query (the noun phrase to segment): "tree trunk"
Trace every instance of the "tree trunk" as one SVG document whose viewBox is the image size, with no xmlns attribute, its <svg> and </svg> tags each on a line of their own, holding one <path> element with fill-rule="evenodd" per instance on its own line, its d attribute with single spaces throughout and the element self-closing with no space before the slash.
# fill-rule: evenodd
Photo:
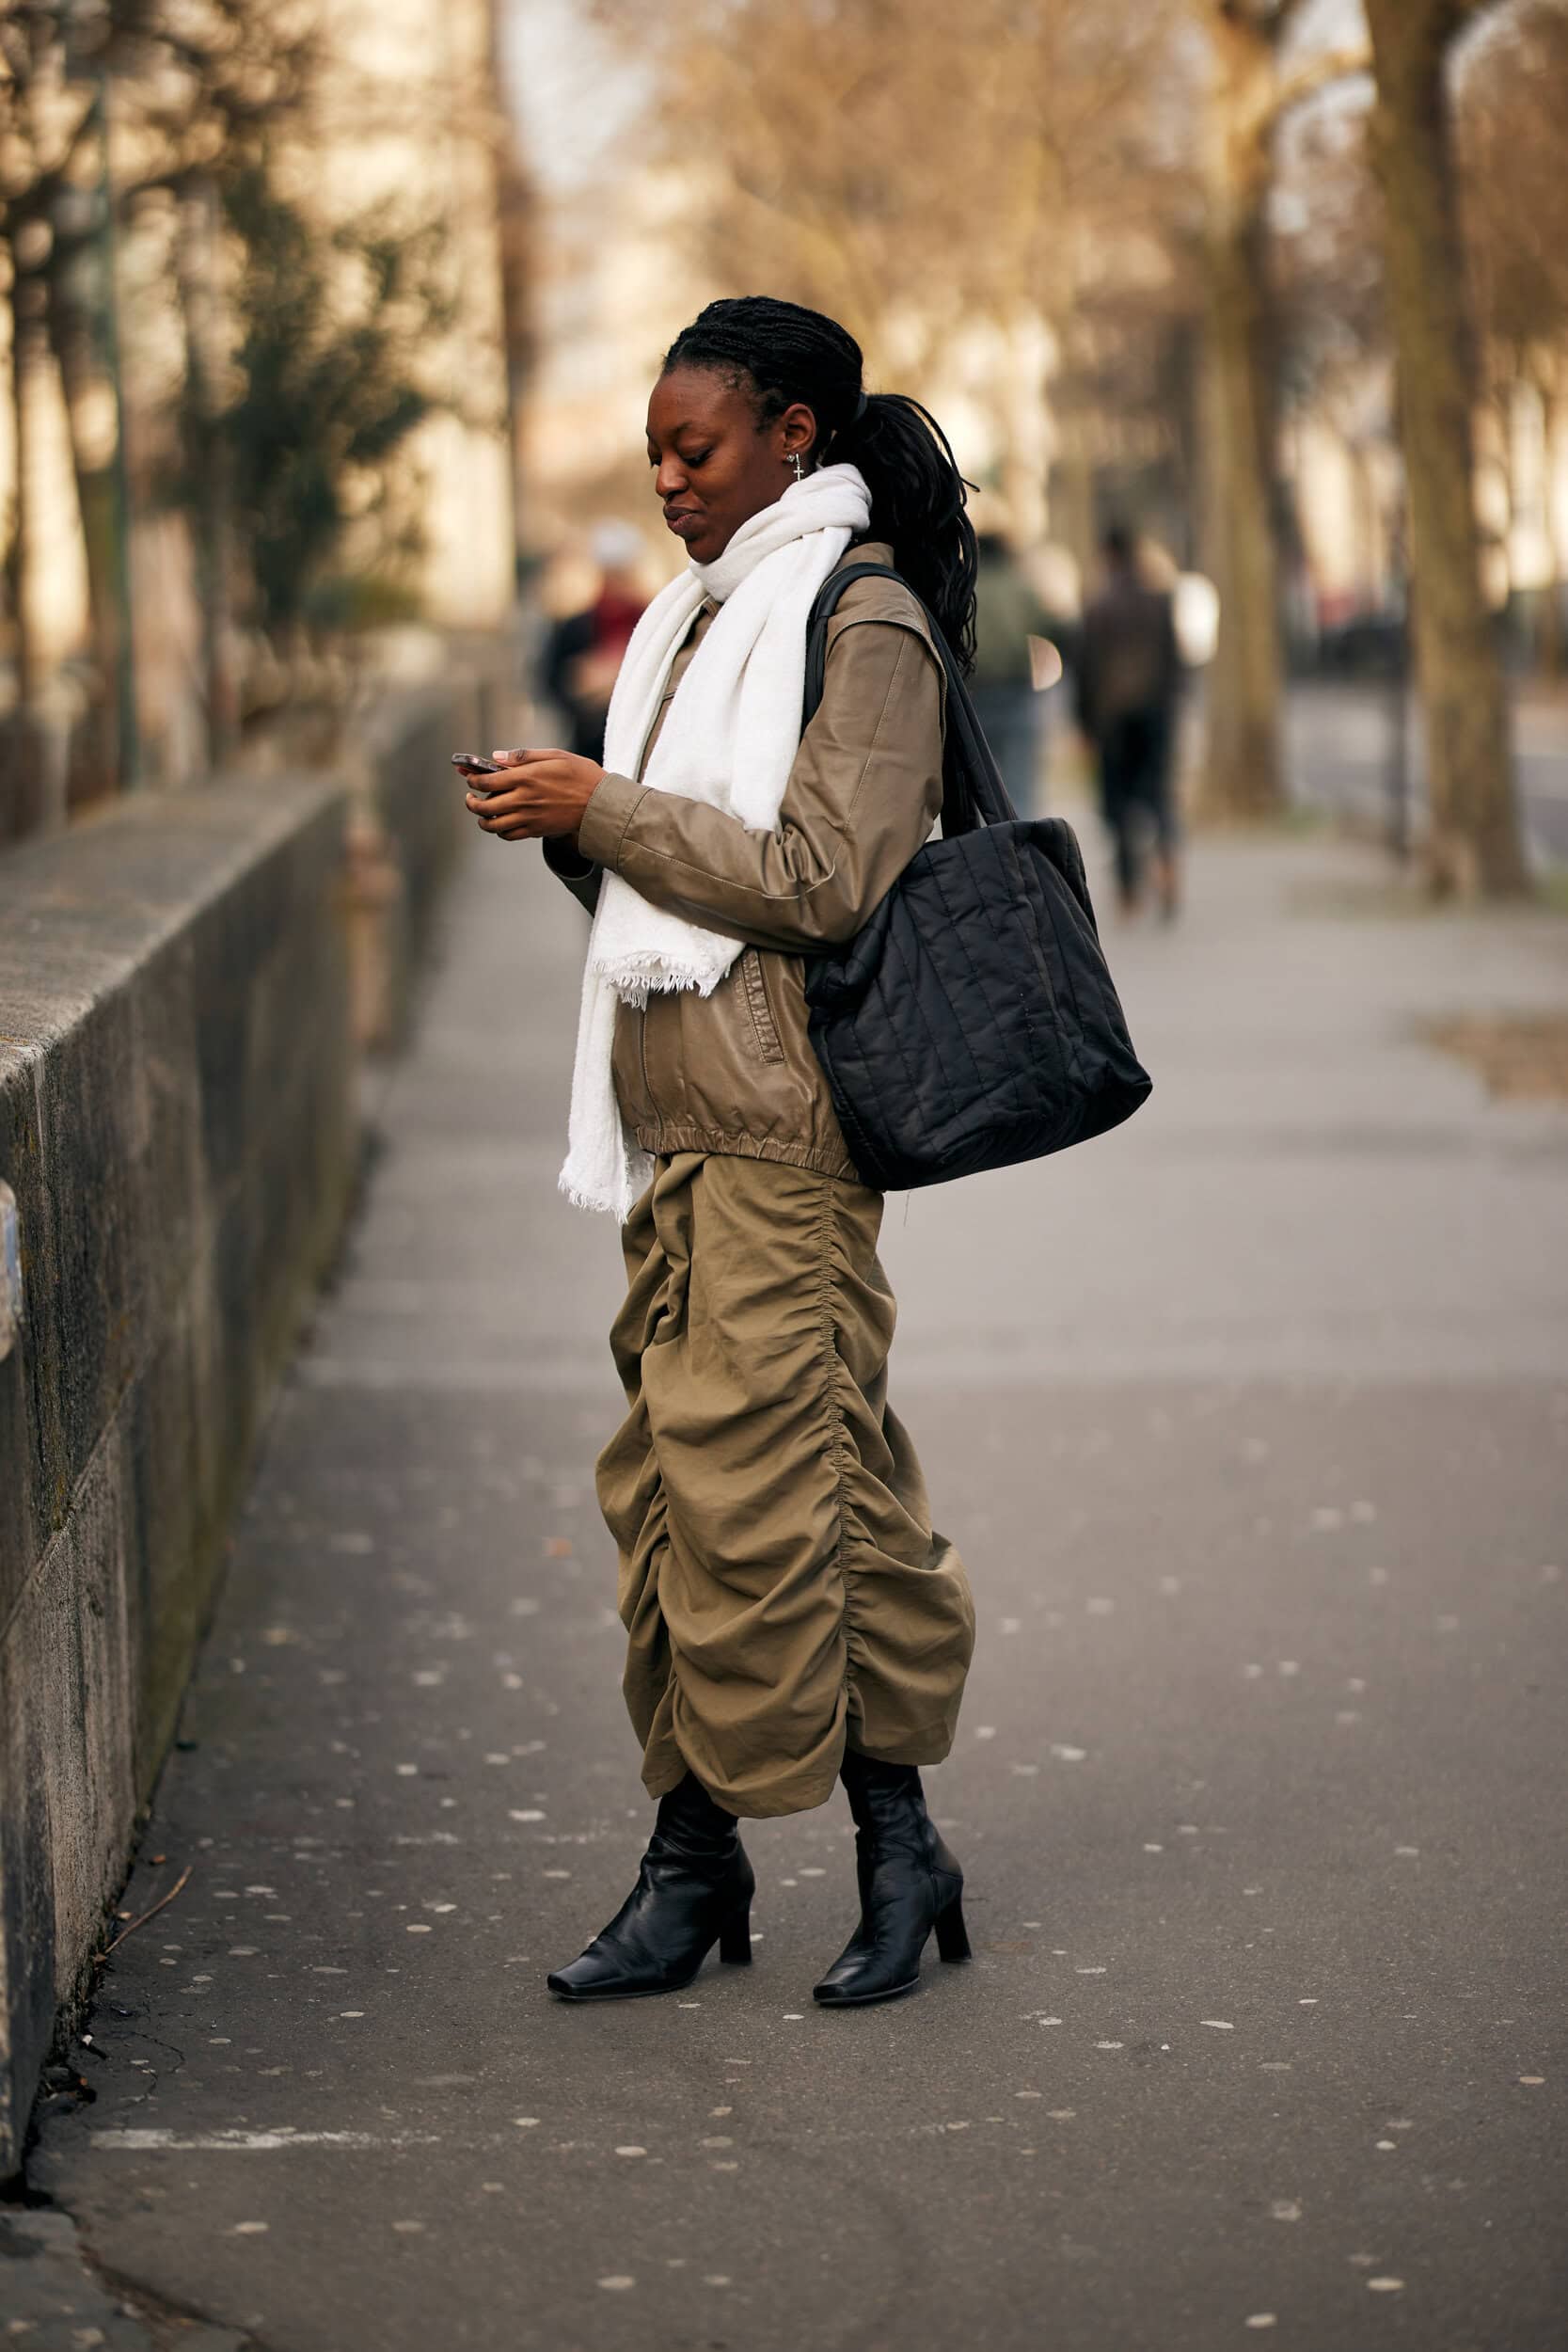
<svg viewBox="0 0 1568 2352">
<path fill-rule="evenodd" d="M 11 333 L 10 365 L 15 476 L 11 536 L 7 562 L 16 685 L 16 707 L 7 730 L 9 751 L 8 807 L 0 812 L 0 838 L 57 832 L 65 825 L 67 809 L 67 765 L 65 741 L 47 723 L 44 701 L 50 672 L 40 635 L 35 602 L 40 545 L 37 485 L 37 405 L 40 377 L 50 361 L 44 285 L 35 275 L 13 277 L 10 292 Z"/>
<path fill-rule="evenodd" d="M 42 314 L 45 294 L 38 278 L 24 277 L 14 279 L 11 295 L 11 380 L 15 476 L 12 539 L 9 553 L 10 591 L 14 631 L 18 702 L 24 710 L 37 705 L 44 684 L 45 666 L 36 627 L 33 596 L 37 553 L 35 475 L 37 466 L 34 427 L 37 375 L 47 356 L 47 338 Z"/>
<path fill-rule="evenodd" d="M 513 131 L 503 104 L 497 104 L 492 137 L 506 399 L 506 427 L 511 480 L 515 567 L 518 566 L 528 542 L 528 497 L 522 434 L 529 382 L 536 358 L 536 274 L 539 235 L 538 205 L 533 184 L 515 152 Z M 486 46 L 491 89 L 499 95 L 506 89 L 499 0 L 486 0 Z"/>
<path fill-rule="evenodd" d="M 1430 812 L 1425 855 L 1430 883 L 1437 893 L 1513 897 L 1528 889 L 1515 796 L 1506 690 L 1498 646 L 1481 588 L 1479 531 L 1474 505 L 1476 365 L 1464 286 L 1446 66 L 1452 37 L 1469 11 L 1461 0 L 1365 0 L 1376 86 L 1371 145 L 1384 200 L 1386 283 L 1400 377 L 1400 424 L 1408 490 L 1417 677 L 1426 730 Z"/>
<path fill-rule="evenodd" d="M 1058 445 L 1048 475 L 1048 532 L 1051 538 L 1066 547 L 1077 570 L 1082 600 L 1085 603 L 1094 592 L 1095 564 L 1098 560 L 1096 498 L 1093 468 L 1083 448 L 1079 419 L 1066 413 L 1058 415 Z"/>
<path fill-rule="evenodd" d="M 1205 459 L 1208 564 L 1220 597 L 1219 639 L 1209 674 L 1205 805 L 1214 815 L 1259 818 L 1278 811 L 1284 798 L 1280 731 L 1282 684 L 1277 549 L 1274 534 L 1271 488 L 1259 454 L 1264 393 L 1259 380 L 1254 262 L 1245 235 L 1227 235 L 1208 243 L 1209 334 L 1204 374 Z"/>
<path fill-rule="evenodd" d="M 1207 680 L 1207 754 L 1202 803 L 1219 817 L 1258 818 L 1283 806 L 1279 563 L 1274 515 L 1274 405 L 1268 358 L 1266 242 L 1267 145 L 1259 128 L 1271 113 L 1259 87 L 1274 78 L 1274 54 L 1253 29 L 1228 22 L 1216 24 L 1205 151 L 1206 214 L 1203 252 L 1207 314 L 1202 407 L 1206 561 L 1220 597 L 1219 640 Z"/>
<path fill-rule="evenodd" d="M 1540 641 L 1540 660 L 1543 676 L 1556 684 L 1564 673 L 1564 596 L 1565 576 L 1563 543 L 1557 512 L 1557 480 L 1559 464 L 1568 453 L 1564 432 L 1565 405 L 1559 388 L 1560 361 L 1556 354 L 1540 376 L 1544 486 L 1544 519 L 1548 561 Z"/>
<path fill-rule="evenodd" d="M 51 275 L 48 323 L 49 336 L 62 385 L 87 571 L 90 633 L 98 682 L 97 719 L 102 727 L 101 755 L 108 790 L 122 783 L 116 691 L 120 624 L 118 595 L 115 536 L 117 527 L 112 464 L 104 464 L 84 439 L 83 418 L 93 391 L 102 387 L 103 377 L 94 354 L 92 323 L 77 296 L 73 270 L 69 266 Z"/>
<path fill-rule="evenodd" d="M 239 702 L 232 655 L 232 495 L 228 452 L 220 421 L 221 376 L 225 357 L 223 315 L 217 282 L 218 245 L 217 209 L 212 183 L 203 182 L 182 200 L 175 242 L 175 274 L 183 330 L 185 368 L 184 419 L 189 471 L 198 490 L 189 511 L 198 598 L 200 610 L 202 696 L 209 769 L 221 770 L 232 756 L 239 737 Z"/>
<path fill-rule="evenodd" d="M 522 426 L 534 352 L 532 251 L 537 228 L 531 186 L 508 148 L 497 156 L 497 221 L 500 258 L 501 312 L 506 398 L 505 428 L 510 469 L 515 567 L 528 543 L 528 495 L 523 455 Z"/>
</svg>

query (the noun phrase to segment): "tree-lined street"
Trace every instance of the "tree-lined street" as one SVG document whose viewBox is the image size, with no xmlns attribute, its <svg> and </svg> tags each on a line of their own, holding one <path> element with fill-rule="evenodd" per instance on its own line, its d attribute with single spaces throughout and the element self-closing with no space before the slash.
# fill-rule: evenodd
<svg viewBox="0 0 1568 2352">
<path fill-rule="evenodd" d="M 1290 786 L 1294 802 L 1354 819 L 1361 826 L 1385 826 L 1402 788 L 1424 803 L 1425 769 L 1418 711 L 1391 683 L 1363 684 L 1316 682 L 1294 687 L 1287 697 L 1285 722 Z M 1514 754 L 1522 824 L 1527 842 L 1543 869 L 1568 862 L 1568 697 L 1526 684 L 1513 702 Z"/>
<path fill-rule="evenodd" d="M 1567 2340 L 1563 1741 L 1568 1592 L 1568 249 L 1560 230 L 1568 0 L 834 0 L 785 13 L 771 0 L 7 0 L 0 40 L 0 2341 L 56 2352 L 1207 2352 L 1260 2336 L 1310 2352 L 1560 2352 Z M 895 1437 L 880 1421 L 885 1306 L 832 1191 L 851 1111 L 832 1112 L 784 948 L 877 935 L 960 739 L 886 580 L 838 609 L 821 712 L 799 748 L 807 589 L 857 543 L 885 544 L 960 655 L 1017 807 L 1077 821 L 1150 1103 L 1084 1149 L 886 1202 L 881 1250 L 901 1305 L 890 1385 L 975 1593 L 980 1641 L 952 1756 L 926 1775 L 931 1818 L 964 1867 L 970 1964 L 927 1960 L 915 1997 L 843 2010 L 812 1998 L 857 1916 L 848 1804 L 749 1823 L 754 1957 L 660 1999 L 567 2007 L 545 1984 L 620 1907 L 650 1834 L 594 1458 L 623 1415 L 607 1338 L 626 1288 L 617 1232 L 558 1194 L 571 1097 L 575 1172 L 621 1209 L 619 1119 L 680 1154 L 635 1292 L 646 1407 L 622 1450 L 655 1742 L 701 1685 L 737 1762 L 686 1738 L 645 1870 L 655 1928 L 625 1931 L 597 1989 L 678 1978 L 705 1931 L 737 1948 L 747 1882 L 724 1811 L 753 1765 L 797 1790 L 809 1684 L 829 1772 L 840 1639 L 901 1713 L 850 1712 L 867 1907 L 860 1994 L 900 1990 L 895 1913 L 956 1943 L 956 1883 L 901 1759 L 941 1745 L 968 1629 Z M 855 1046 L 883 1103 L 925 1117 L 971 1061 L 1017 1139 L 1024 1073 L 1093 1068 L 1072 1032 L 1098 983 L 1081 938 L 1046 1005 L 1048 950 L 968 883 L 932 920 L 987 927 L 946 1002 L 926 988 L 951 940 L 887 955 Z M 582 911 L 506 833 L 535 830 L 612 871 L 576 1085 Z M 993 836 L 937 852 L 1020 882 Z M 755 951 L 724 971 L 708 922 Z"/>
<path fill-rule="evenodd" d="M 614 1235 L 556 1197 L 580 923 L 527 851 L 476 851 L 450 908 L 447 951 L 412 1054 L 387 1087 L 364 1217 L 289 1388 L 238 1534 L 221 1610 L 122 1909 L 140 1915 L 192 1865 L 183 1891 L 114 1952 L 73 2065 L 95 2095 L 49 2103 L 34 2172 L 122 2304 L 122 2344 L 530 2348 L 1017 2346 L 1206 2352 L 1266 2329 L 1282 2344 L 1548 2352 L 1562 2319 L 1560 1692 L 1568 1589 L 1560 1515 L 1568 1426 L 1568 1113 L 1488 1104 L 1472 1073 L 1420 1041 L 1418 1022 L 1452 999 L 1515 1012 L 1560 1003 L 1567 947 L 1548 917 L 1381 917 L 1370 854 L 1295 843 L 1204 849 L 1184 930 L 1117 934 L 1114 961 L 1156 1096 L 1126 1131 L 1057 1161 L 889 1204 L 885 1255 L 903 1304 L 894 1381 L 980 1599 L 981 1645 L 954 1760 L 927 1776 L 932 1806 L 970 1872 L 974 1964 L 927 1969 L 914 1999 L 861 2014 L 816 2013 L 808 1989 L 852 1912 L 848 1819 L 839 1805 L 747 1832 L 760 1879 L 752 1970 L 705 1969 L 689 1994 L 605 2011 L 557 2008 L 542 1977 L 618 1903 L 646 1827 L 620 1705 L 612 1562 L 591 1495 L 592 1454 L 617 1409 L 603 1338 L 619 1289 Z M 78 2316 L 24 2339 L 64 2352 Z"/>
</svg>

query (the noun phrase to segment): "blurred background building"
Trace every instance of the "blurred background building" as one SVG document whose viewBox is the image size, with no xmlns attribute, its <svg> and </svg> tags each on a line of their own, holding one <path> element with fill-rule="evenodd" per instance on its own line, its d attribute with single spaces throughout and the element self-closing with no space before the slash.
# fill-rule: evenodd
<svg viewBox="0 0 1568 2352">
<path fill-rule="evenodd" d="M 4 116 L 7 399 L 0 416 L 0 493 L 7 522 L 3 836 L 48 826 L 120 783 L 188 781 L 271 731 L 292 754 L 331 742 L 355 674 L 386 659 L 406 675 L 436 660 L 434 632 L 496 630 L 514 605 L 519 526 L 515 399 L 526 360 L 530 196 L 498 77 L 493 0 L 336 0 L 332 8 L 132 6 L 129 0 L 83 0 L 74 9 L 14 12 L 7 30 Z"/>
<path fill-rule="evenodd" d="M 128 781 L 185 779 L 259 746 L 313 756 L 335 740 L 357 678 L 438 660 L 440 635 L 503 626 L 519 576 L 555 612 L 591 593 L 585 534 L 612 518 L 642 532 L 649 587 L 673 562 L 647 497 L 641 428 L 648 381 L 672 333 L 712 294 L 758 285 L 833 310 L 862 338 L 873 379 L 925 398 L 1052 609 L 1071 612 L 1109 521 L 1132 522 L 1164 565 L 1212 579 L 1222 615 L 1190 788 L 1216 816 L 1264 817 L 1302 791 L 1291 680 L 1400 681 L 1414 612 L 1436 769 L 1413 787 L 1440 884 L 1518 887 L 1526 851 L 1568 854 L 1568 815 L 1517 800 L 1506 746 L 1504 672 L 1550 693 L 1568 642 L 1568 279 L 1552 232 L 1568 55 L 1564 0 L 979 0 L 961 24 L 934 0 L 907 0 L 892 40 L 881 0 L 832 0 L 808 40 L 768 1 L 594 0 L 81 0 L 7 13 L 0 101 L 7 395 L 0 420 L 5 834 L 29 831 Z"/>
</svg>

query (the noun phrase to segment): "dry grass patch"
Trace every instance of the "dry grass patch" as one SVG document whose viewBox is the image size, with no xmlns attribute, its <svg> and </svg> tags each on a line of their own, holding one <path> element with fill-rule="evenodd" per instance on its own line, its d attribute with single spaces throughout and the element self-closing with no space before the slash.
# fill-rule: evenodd
<svg viewBox="0 0 1568 2352">
<path fill-rule="evenodd" d="M 1465 1062 L 1481 1075 L 1492 1098 L 1499 1100 L 1568 1102 L 1568 1012 L 1452 1016 L 1425 1025 L 1424 1033 L 1430 1042 Z"/>
</svg>

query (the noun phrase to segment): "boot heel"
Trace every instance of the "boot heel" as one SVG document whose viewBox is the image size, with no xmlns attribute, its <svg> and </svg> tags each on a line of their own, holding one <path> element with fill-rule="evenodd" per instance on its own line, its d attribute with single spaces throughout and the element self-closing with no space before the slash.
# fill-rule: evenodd
<svg viewBox="0 0 1568 2352">
<path fill-rule="evenodd" d="M 943 1963 L 964 1962 L 971 1959 L 972 1953 L 963 1917 L 960 1895 L 937 1915 L 934 1925 L 939 1956 Z"/>
<path fill-rule="evenodd" d="M 736 1965 L 750 1965 L 752 1959 L 748 1908 L 732 1915 L 721 1931 L 719 1941 L 719 1955 L 721 1962 Z"/>
</svg>

